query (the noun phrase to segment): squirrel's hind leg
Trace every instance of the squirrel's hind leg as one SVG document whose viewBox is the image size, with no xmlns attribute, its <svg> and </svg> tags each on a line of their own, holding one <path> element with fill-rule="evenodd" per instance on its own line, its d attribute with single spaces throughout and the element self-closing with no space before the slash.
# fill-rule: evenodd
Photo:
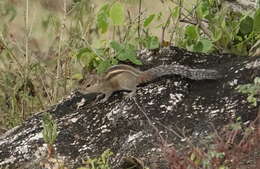
<svg viewBox="0 0 260 169">
<path fill-rule="evenodd" d="M 130 93 L 128 93 L 125 97 L 128 99 L 133 99 L 131 98 L 135 97 L 136 93 L 136 88 L 135 88 L 133 89 L 132 89 Z"/>
<path fill-rule="evenodd" d="M 114 92 L 107 92 L 106 94 L 105 92 L 105 97 L 101 100 L 99 101 L 102 103 L 106 102 L 112 94 Z"/>
</svg>

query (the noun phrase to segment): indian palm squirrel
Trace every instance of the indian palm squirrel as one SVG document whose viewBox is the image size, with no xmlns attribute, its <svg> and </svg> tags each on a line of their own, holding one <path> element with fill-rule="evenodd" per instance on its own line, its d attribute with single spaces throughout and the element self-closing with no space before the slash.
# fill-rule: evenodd
<svg viewBox="0 0 260 169">
<path fill-rule="evenodd" d="M 79 91 L 84 94 L 95 93 L 101 93 L 105 94 L 103 102 L 107 100 L 114 93 L 112 92 L 123 90 L 132 91 L 128 95 L 128 97 L 132 97 L 135 93 L 138 85 L 143 83 L 148 82 L 162 76 L 167 75 L 179 75 L 183 77 L 195 80 L 213 79 L 217 79 L 221 77 L 218 71 L 209 69 L 193 69 L 186 66 L 180 65 L 161 65 L 157 67 L 149 69 L 145 71 L 141 71 L 129 65 L 120 64 L 110 67 L 103 75 L 88 75 L 83 79 L 79 88 Z"/>
</svg>

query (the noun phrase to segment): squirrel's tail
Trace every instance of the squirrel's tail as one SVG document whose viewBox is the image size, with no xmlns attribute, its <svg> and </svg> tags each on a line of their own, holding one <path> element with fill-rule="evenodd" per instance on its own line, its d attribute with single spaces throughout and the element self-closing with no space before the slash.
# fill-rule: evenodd
<svg viewBox="0 0 260 169">
<path fill-rule="evenodd" d="M 189 67 L 181 65 L 162 65 L 154 68 L 152 68 L 143 72 L 144 74 L 143 78 L 144 77 L 150 77 L 151 79 L 144 78 L 142 81 L 145 82 L 152 80 L 165 75 L 179 75 L 183 77 L 195 80 L 214 79 L 222 78 L 218 71 L 210 69 L 193 69 Z"/>
</svg>

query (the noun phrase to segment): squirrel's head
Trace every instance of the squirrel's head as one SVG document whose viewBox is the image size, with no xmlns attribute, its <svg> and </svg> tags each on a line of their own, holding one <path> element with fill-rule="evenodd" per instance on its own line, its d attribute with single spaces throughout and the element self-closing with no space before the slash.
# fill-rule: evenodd
<svg viewBox="0 0 260 169">
<path fill-rule="evenodd" d="M 79 89 L 82 90 L 86 91 L 93 90 L 91 89 L 97 87 L 100 83 L 100 77 L 98 75 L 94 74 L 86 74 L 79 82 Z"/>
</svg>

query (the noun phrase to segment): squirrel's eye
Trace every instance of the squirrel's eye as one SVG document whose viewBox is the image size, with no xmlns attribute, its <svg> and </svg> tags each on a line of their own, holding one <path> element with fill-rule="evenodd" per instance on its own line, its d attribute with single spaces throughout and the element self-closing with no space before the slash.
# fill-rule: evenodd
<svg viewBox="0 0 260 169">
<path fill-rule="evenodd" d="M 92 84 L 87 84 L 86 87 L 90 87 L 91 85 Z"/>
</svg>

